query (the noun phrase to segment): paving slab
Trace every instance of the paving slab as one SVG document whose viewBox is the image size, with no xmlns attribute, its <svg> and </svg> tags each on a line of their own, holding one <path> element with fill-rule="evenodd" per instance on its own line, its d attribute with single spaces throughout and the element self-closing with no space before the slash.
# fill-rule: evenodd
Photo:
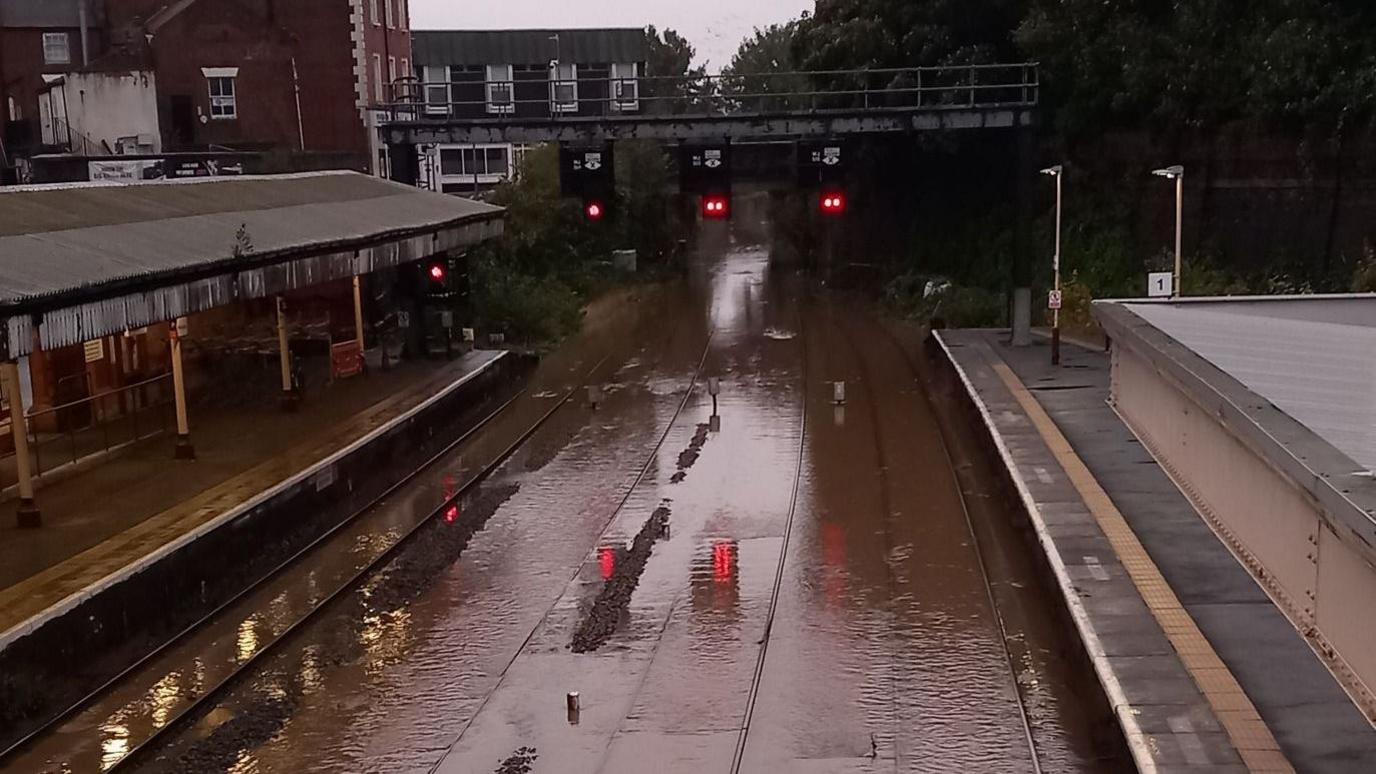
<svg viewBox="0 0 1376 774">
<path fill-rule="evenodd" d="M 1276 748 L 1274 757 L 1265 757 L 1265 744 L 1247 739 L 1253 771 L 1279 760 L 1299 772 L 1376 772 L 1376 732 L 1299 634 L 1117 416 L 1109 404 L 1110 357 L 1097 348 L 1062 346 L 1062 368 L 1052 368 L 1045 341 L 1021 349 L 1006 345 L 1000 332 L 951 332 L 965 346 L 953 353 L 969 353 L 975 346 L 1008 366 L 1050 417 L 1117 508 L 1216 657 L 1256 711 Z M 1173 763 L 1161 771 L 1223 770 Z M 1234 721 L 1233 710 L 1216 710 L 1224 717 Z M 1182 657 L 1192 661 L 1202 657 L 1190 652 Z"/>
</svg>

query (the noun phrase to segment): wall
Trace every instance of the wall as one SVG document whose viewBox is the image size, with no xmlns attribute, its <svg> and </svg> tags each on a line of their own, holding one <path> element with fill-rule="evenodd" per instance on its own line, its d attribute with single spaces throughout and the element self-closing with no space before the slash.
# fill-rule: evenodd
<svg viewBox="0 0 1376 774">
<path fill-rule="evenodd" d="M 360 167 L 369 144 L 355 90 L 355 0 L 202 0 L 163 20 L 150 44 L 144 46 L 141 35 L 118 34 L 119 39 L 128 41 L 131 54 L 155 63 L 159 92 L 159 117 L 168 150 L 193 150 L 215 145 L 245 150 L 274 149 L 356 153 Z M 235 84 L 237 116 L 233 118 L 211 118 L 207 81 L 202 68 L 238 67 Z M 118 30 L 142 29 L 161 4 L 140 0 L 108 0 L 111 29 Z"/>
<path fill-rule="evenodd" d="M 67 118 L 74 132 L 79 132 L 98 145 L 104 144 L 112 152 L 119 153 L 119 139 L 142 135 L 151 142 L 151 147 L 138 149 L 144 153 L 161 153 L 162 146 L 159 129 L 157 89 L 154 74 L 146 71 L 68 73 L 64 84 L 60 88 L 64 93 Z"/>
<path fill-rule="evenodd" d="M 80 65 L 81 58 L 79 29 L 0 28 L 0 123 L 10 118 L 6 98 L 13 97 L 20 114 L 20 120 L 31 123 L 31 135 L 36 143 L 39 137 L 38 120 L 38 93 L 45 85 L 41 75 L 60 73 Z M 42 39 L 44 32 L 64 32 L 68 34 L 71 64 L 48 65 L 44 64 Z M 100 51 L 99 41 L 103 37 L 93 29 L 87 36 L 94 51 Z"/>
</svg>

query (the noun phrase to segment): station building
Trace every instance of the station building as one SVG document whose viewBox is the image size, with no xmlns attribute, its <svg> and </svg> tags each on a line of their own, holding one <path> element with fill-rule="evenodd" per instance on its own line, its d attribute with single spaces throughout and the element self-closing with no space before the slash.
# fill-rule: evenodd
<svg viewBox="0 0 1376 774">
<path fill-rule="evenodd" d="M 501 208 L 417 189 L 351 171 L 288 175 L 0 188 L 0 372 L 5 390 L 0 458 L 8 457 L 21 501 L 20 523 L 39 524 L 32 479 L 57 465 L 153 434 L 176 430 L 178 457 L 195 457 L 188 394 L 227 400 L 280 400 L 291 408 L 301 381 L 347 378 L 398 357 L 443 352 L 462 337 L 462 283 L 465 249 L 502 233 Z"/>
</svg>

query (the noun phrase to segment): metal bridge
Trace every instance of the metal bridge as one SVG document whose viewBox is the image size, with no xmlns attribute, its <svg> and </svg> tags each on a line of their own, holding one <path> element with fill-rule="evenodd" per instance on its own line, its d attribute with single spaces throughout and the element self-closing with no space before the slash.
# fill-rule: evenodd
<svg viewBox="0 0 1376 774">
<path fill-rule="evenodd" d="M 1032 125 L 1039 100 L 1039 70 L 1035 62 L 934 67 L 803 71 L 778 73 L 598 79 L 486 82 L 479 93 L 461 93 L 454 83 L 398 81 L 384 107 L 390 118 L 381 128 L 386 143 L 393 146 L 439 143 L 487 143 L 592 142 L 625 139 L 700 140 L 829 137 L 858 134 L 1025 127 Z"/>
</svg>

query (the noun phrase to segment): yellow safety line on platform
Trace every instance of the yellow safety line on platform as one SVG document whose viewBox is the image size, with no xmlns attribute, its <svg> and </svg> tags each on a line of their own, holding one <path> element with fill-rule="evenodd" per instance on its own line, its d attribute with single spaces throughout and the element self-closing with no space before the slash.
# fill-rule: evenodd
<svg viewBox="0 0 1376 774">
<path fill-rule="evenodd" d="M 1182 605 L 1120 512 L 1046 412 L 1006 364 L 994 362 L 993 367 L 1031 420 L 1102 529 L 1147 605 L 1227 732 L 1248 770 L 1254 772 L 1294 773 L 1293 768 L 1245 692 Z"/>
</svg>

